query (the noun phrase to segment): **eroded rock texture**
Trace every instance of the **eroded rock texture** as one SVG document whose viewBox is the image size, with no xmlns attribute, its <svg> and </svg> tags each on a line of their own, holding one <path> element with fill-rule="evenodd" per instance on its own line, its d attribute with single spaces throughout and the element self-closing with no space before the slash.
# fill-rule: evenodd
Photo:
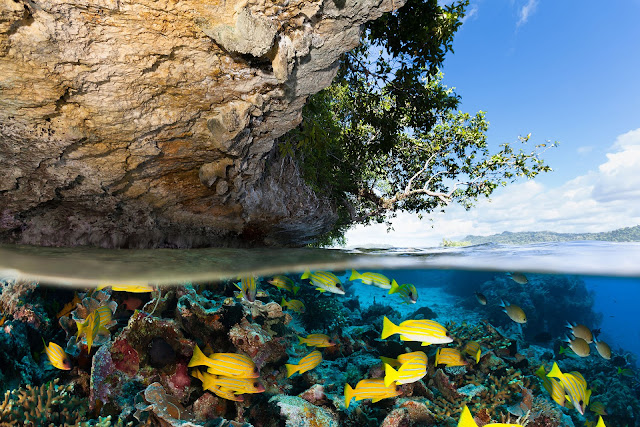
<svg viewBox="0 0 640 427">
<path fill-rule="evenodd" d="M 303 184 L 295 166 L 278 158 L 274 140 L 299 123 L 301 109 L 308 95 L 329 85 L 337 70 L 338 56 L 358 45 L 360 25 L 402 5 L 404 0 L 210 0 L 0 0 L 0 241 L 48 245 L 94 245 L 110 247 L 172 247 L 301 243 L 327 229 L 336 218 L 332 208 Z"/>
</svg>

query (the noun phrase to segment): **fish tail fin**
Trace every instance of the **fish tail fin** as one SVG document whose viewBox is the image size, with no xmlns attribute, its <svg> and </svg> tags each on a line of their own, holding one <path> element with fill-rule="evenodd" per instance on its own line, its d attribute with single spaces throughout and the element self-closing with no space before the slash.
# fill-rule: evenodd
<svg viewBox="0 0 640 427">
<path fill-rule="evenodd" d="M 301 278 L 302 280 L 307 279 L 311 276 L 311 273 L 309 269 L 306 269 L 302 275 L 301 274 Z"/>
<path fill-rule="evenodd" d="M 349 281 L 352 281 L 357 280 L 362 278 L 361 274 L 357 272 L 358 271 L 352 269 L 351 271 L 351 275 L 349 279 Z"/>
<path fill-rule="evenodd" d="M 388 294 L 392 294 L 396 293 L 399 289 L 400 288 L 398 284 L 394 278 L 391 284 L 391 287 L 388 293 Z"/>
<path fill-rule="evenodd" d="M 293 285 L 295 286 L 292 287 L 294 296 L 298 294 L 296 293 L 300 290 L 300 286 Z"/>
<path fill-rule="evenodd" d="M 294 374 L 299 370 L 299 366 L 298 365 L 290 364 L 285 364 L 285 367 L 287 371 L 287 378 L 291 377 Z"/>
<path fill-rule="evenodd" d="M 200 370 L 198 369 L 196 369 L 191 372 L 191 376 L 192 376 L 201 381 L 204 382 L 204 376 Z"/>
<path fill-rule="evenodd" d="M 87 322 L 81 322 L 77 320 L 76 319 L 77 331 L 77 337 L 79 338 L 84 332 L 86 325 Z"/>
<path fill-rule="evenodd" d="M 281 306 L 285 307 L 287 306 L 287 302 L 283 296 L 282 299 L 282 300 L 280 304 Z"/>
<path fill-rule="evenodd" d="M 506 308 L 507 305 L 504 300 L 501 299 L 500 302 L 500 307 L 502 308 Z"/>
<path fill-rule="evenodd" d="M 354 396 L 354 389 L 347 383 L 345 386 L 344 394 L 345 398 L 345 407 L 348 408 L 350 404 L 350 402 Z"/>
<path fill-rule="evenodd" d="M 196 366 L 205 365 L 205 363 L 206 357 L 197 344 L 196 345 L 194 349 L 193 354 L 193 355 L 188 365 L 188 367 L 192 367 Z"/>
<path fill-rule="evenodd" d="M 439 347 L 436 352 L 434 363 L 434 366 L 437 367 L 439 363 L 440 356 L 440 352 L 441 350 Z"/>
<path fill-rule="evenodd" d="M 546 372 L 544 366 L 545 365 L 540 365 L 540 367 L 536 370 L 535 375 L 544 380 L 544 379 L 546 376 Z"/>
<path fill-rule="evenodd" d="M 389 387 L 393 382 L 398 380 L 399 372 L 394 369 L 389 364 L 385 364 L 385 370 L 384 383 L 385 387 Z"/>
<path fill-rule="evenodd" d="M 390 321 L 386 316 L 384 316 L 383 323 L 383 327 L 381 335 L 381 339 L 385 339 L 392 335 L 396 333 L 397 327 L 397 326 Z"/>
<path fill-rule="evenodd" d="M 562 346 L 560 346 L 559 354 L 561 355 L 566 353 L 567 351 L 567 349 Z"/>
<path fill-rule="evenodd" d="M 307 343 L 306 342 L 306 338 L 304 338 L 300 336 L 298 336 L 299 340 L 299 344 Z"/>
<path fill-rule="evenodd" d="M 570 329 L 574 328 L 573 327 L 573 325 L 568 321 L 567 321 L 565 326 Z"/>
<path fill-rule="evenodd" d="M 475 421 L 466 405 L 465 405 L 462 412 L 461 416 L 459 420 L 458 427 L 478 427 L 478 425 Z"/>
<path fill-rule="evenodd" d="M 555 361 L 551 370 L 547 375 L 549 377 L 557 378 L 561 379 L 564 376 L 557 364 Z"/>
</svg>

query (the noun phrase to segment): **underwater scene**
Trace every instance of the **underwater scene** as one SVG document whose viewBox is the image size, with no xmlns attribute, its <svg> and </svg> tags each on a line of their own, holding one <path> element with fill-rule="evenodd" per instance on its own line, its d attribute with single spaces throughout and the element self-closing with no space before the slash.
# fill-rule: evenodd
<svg viewBox="0 0 640 427">
<path fill-rule="evenodd" d="M 640 350 L 640 323 L 637 319 L 640 279 L 635 263 L 640 245 L 582 243 L 516 246 L 483 245 L 473 248 L 432 249 L 247 251 L 233 250 L 166 252 L 174 260 L 145 258 L 144 252 L 63 250 L 5 246 L 0 249 L 0 383 L 4 397 L 0 402 L 0 426 L 294 426 L 640 426 L 640 384 L 637 361 Z M 178 273 L 162 282 L 157 273 L 171 270 Z"/>
</svg>

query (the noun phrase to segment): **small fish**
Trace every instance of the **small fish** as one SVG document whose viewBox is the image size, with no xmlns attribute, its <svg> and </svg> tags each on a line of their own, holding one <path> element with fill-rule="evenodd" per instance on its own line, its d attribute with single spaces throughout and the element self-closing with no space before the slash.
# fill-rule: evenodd
<svg viewBox="0 0 640 427">
<path fill-rule="evenodd" d="M 427 357 L 425 353 L 421 351 L 416 351 L 414 352 L 406 353 L 399 355 L 397 359 L 380 356 L 381 361 L 385 364 L 387 364 L 393 367 L 400 367 L 404 363 L 413 358 L 419 356 L 423 358 L 426 364 Z"/>
<path fill-rule="evenodd" d="M 589 344 L 593 342 L 593 335 L 591 331 L 585 325 L 579 324 L 572 324 L 569 322 L 567 322 L 566 327 L 570 329 L 575 338 L 581 338 Z"/>
<path fill-rule="evenodd" d="M 207 374 L 200 371 L 196 369 L 190 374 L 194 377 L 202 381 L 203 383 L 203 389 L 208 390 L 220 397 L 229 400 L 241 402 L 244 401 L 244 397 L 241 395 L 236 395 L 234 392 L 227 389 L 224 389 L 219 386 L 210 384 L 210 380 L 207 379 Z M 205 388 L 205 381 L 207 382 L 208 388 Z"/>
<path fill-rule="evenodd" d="M 63 308 L 57 313 L 57 318 L 60 318 L 68 315 L 76 308 L 78 303 L 81 303 L 81 300 L 76 292 L 74 295 L 73 299 L 69 303 L 65 304 Z"/>
<path fill-rule="evenodd" d="M 548 377 L 544 365 L 541 365 L 535 373 L 539 378 L 543 380 L 543 386 L 557 404 L 563 407 L 565 406 L 565 391 L 563 386 L 558 379 L 554 378 Z"/>
<path fill-rule="evenodd" d="M 392 294 L 396 293 L 399 294 L 403 301 L 403 303 L 410 304 L 416 303 L 418 298 L 418 292 L 416 288 L 413 284 L 407 284 L 399 285 L 394 281 L 390 290 L 388 294 Z"/>
<path fill-rule="evenodd" d="M 481 353 L 481 349 L 480 344 L 474 341 L 470 341 L 465 345 L 462 352 L 470 356 L 475 359 L 476 365 L 479 361 Z"/>
<path fill-rule="evenodd" d="M 566 341 L 571 349 L 577 356 L 581 357 L 585 357 L 589 356 L 590 352 L 590 347 L 588 343 L 583 339 L 576 336 L 573 340 L 567 337 L 565 341 Z"/>
<path fill-rule="evenodd" d="M 392 289 L 393 284 L 397 284 L 394 279 L 391 283 L 390 279 L 383 275 L 383 274 L 371 272 L 367 272 L 360 274 L 356 270 L 352 270 L 351 275 L 349 279 L 350 281 L 361 280 L 362 284 L 372 285 L 382 289 Z"/>
<path fill-rule="evenodd" d="M 605 405 L 601 402 L 593 402 L 589 405 L 588 409 L 593 412 L 601 416 L 606 415 L 608 415 L 606 411 Z"/>
<path fill-rule="evenodd" d="M 322 361 L 322 355 L 319 351 L 315 350 L 304 357 L 300 360 L 298 364 L 287 364 L 285 365 L 287 372 L 287 378 L 291 377 L 291 376 L 297 372 L 301 374 L 308 371 L 313 369 L 319 365 Z"/>
<path fill-rule="evenodd" d="M 306 309 L 304 304 L 302 301 L 294 299 L 287 301 L 286 301 L 284 297 L 283 297 L 280 305 L 300 314 L 305 313 Z"/>
<path fill-rule="evenodd" d="M 385 370 L 384 385 L 388 387 L 394 382 L 398 384 L 406 384 L 418 381 L 426 375 L 427 371 L 427 365 L 426 354 L 425 357 L 417 356 L 403 363 L 397 371 L 389 365 L 385 363 Z"/>
<path fill-rule="evenodd" d="M 349 384 L 345 384 L 345 406 L 348 408 L 353 397 L 357 401 L 365 399 L 371 399 L 374 403 L 386 398 L 395 397 L 401 394 L 401 389 L 399 385 L 392 384 L 389 386 L 384 386 L 384 379 L 380 378 L 375 379 L 364 379 L 359 381 L 354 390 Z"/>
<path fill-rule="evenodd" d="M 393 324 L 385 315 L 383 322 L 383 329 L 380 338 L 385 339 L 394 334 L 400 334 L 403 341 L 415 341 L 422 342 L 422 346 L 434 344 L 444 344 L 452 342 L 453 339 L 444 326 L 434 321 L 426 319 L 414 320 L 408 320 L 403 322 L 398 325 Z"/>
<path fill-rule="evenodd" d="M 200 372 L 196 378 L 201 379 L 203 389 L 207 390 L 211 390 L 214 388 L 219 388 L 226 392 L 231 391 L 235 394 L 240 394 L 247 393 L 251 394 L 264 392 L 266 387 L 258 380 L 254 378 L 244 378 L 232 377 L 218 376 L 208 373 Z"/>
<path fill-rule="evenodd" d="M 114 291 L 119 291 L 135 293 L 142 293 L 151 292 L 155 290 L 154 285 L 144 284 L 100 284 L 95 290 L 100 290 L 104 288 L 109 287 Z"/>
<path fill-rule="evenodd" d="M 510 319 L 517 323 L 522 324 L 526 324 L 527 320 L 526 316 L 523 310 L 518 306 L 514 304 L 505 303 L 502 299 L 500 306 L 504 309 L 503 311 L 507 314 Z"/>
<path fill-rule="evenodd" d="M 612 351 L 609 345 L 603 341 L 598 340 L 594 338 L 594 340 L 598 354 L 603 358 L 607 360 L 610 360 L 612 356 Z"/>
<path fill-rule="evenodd" d="M 465 405 L 462 412 L 457 427 L 478 427 L 478 425 L 475 421 L 466 405 Z M 493 423 L 488 424 L 484 424 L 485 427 L 524 427 L 520 424 Z"/>
<path fill-rule="evenodd" d="M 282 275 L 274 276 L 273 279 L 267 282 L 278 288 L 291 292 L 296 295 L 300 288 L 300 286 L 297 286 L 294 281 L 290 278 L 286 276 Z"/>
<path fill-rule="evenodd" d="M 316 290 L 323 293 L 327 291 L 331 293 L 339 294 L 343 295 L 345 292 L 341 282 L 339 278 L 334 274 L 330 272 L 324 271 L 316 271 L 312 274 L 308 269 L 302 274 L 301 279 L 310 279 L 313 285 L 316 286 Z"/>
<path fill-rule="evenodd" d="M 589 399 L 591 394 L 591 390 L 587 390 L 587 384 L 583 376 L 577 372 L 573 372 L 564 374 L 560 370 L 556 362 L 554 362 L 552 369 L 547 376 L 559 379 L 565 390 L 567 400 L 569 400 L 580 414 L 584 415 L 585 410 L 589 403 Z"/>
<path fill-rule="evenodd" d="M 479 292 L 475 292 L 475 296 L 479 304 L 483 305 L 487 305 L 487 299 L 485 295 Z"/>
<path fill-rule="evenodd" d="M 234 285 L 240 290 L 243 297 L 249 302 L 255 302 L 256 295 L 257 291 L 257 285 L 255 277 L 243 277 L 240 282 Z"/>
<path fill-rule="evenodd" d="M 96 311 L 91 312 L 84 322 L 80 323 L 81 322 L 76 321 L 78 331 L 77 332 L 77 339 L 84 333 L 87 343 L 87 350 L 89 354 L 93 345 L 93 341 L 100 331 L 100 313 Z M 110 334 L 107 330 L 105 334 Z"/>
<path fill-rule="evenodd" d="M 299 344 L 305 344 L 310 347 L 317 347 L 321 348 L 335 346 L 335 342 L 328 336 L 324 334 L 310 334 L 305 338 L 298 336 L 299 340 Z"/>
<path fill-rule="evenodd" d="M 524 285 L 528 283 L 528 280 L 526 276 L 522 273 L 515 272 L 511 274 L 511 279 L 515 281 L 515 282 L 519 284 Z"/>
<path fill-rule="evenodd" d="M 618 367 L 617 370 L 617 374 L 619 375 L 631 377 L 633 376 L 633 372 L 632 370 L 628 368 L 624 368 Z"/>
<path fill-rule="evenodd" d="M 259 377 L 259 371 L 252 360 L 247 356 L 234 353 L 212 353 L 209 357 L 205 356 L 198 346 L 196 345 L 194 349 L 193 355 L 187 367 L 204 366 L 208 366 L 208 374 L 219 375 L 227 377 L 244 378 L 255 378 Z"/>
<path fill-rule="evenodd" d="M 47 346 L 43 338 L 44 349 L 47 356 L 52 366 L 58 369 L 63 370 L 70 370 L 72 366 L 69 356 L 65 353 L 61 346 L 53 342 L 49 342 L 49 346 Z"/>
<path fill-rule="evenodd" d="M 456 349 L 450 348 L 439 348 L 437 351 L 434 362 L 435 366 L 442 364 L 446 365 L 446 367 L 463 366 L 468 364 L 464 359 L 460 351 Z"/>
</svg>

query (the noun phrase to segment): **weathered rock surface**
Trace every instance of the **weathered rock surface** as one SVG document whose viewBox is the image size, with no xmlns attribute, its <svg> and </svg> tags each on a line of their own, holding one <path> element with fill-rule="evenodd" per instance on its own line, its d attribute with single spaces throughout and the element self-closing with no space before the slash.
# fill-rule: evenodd
<svg viewBox="0 0 640 427">
<path fill-rule="evenodd" d="M 274 141 L 301 121 L 300 112 L 307 96 L 329 85 L 337 70 L 338 56 L 358 45 L 360 25 L 402 5 L 404 0 L 247 0 L 241 1 L 153 0 L 0 0 L 0 241 L 47 245 L 91 245 L 114 247 L 206 246 L 303 243 L 335 222 L 334 210 L 303 183 L 294 164 L 278 158 Z"/>
</svg>

